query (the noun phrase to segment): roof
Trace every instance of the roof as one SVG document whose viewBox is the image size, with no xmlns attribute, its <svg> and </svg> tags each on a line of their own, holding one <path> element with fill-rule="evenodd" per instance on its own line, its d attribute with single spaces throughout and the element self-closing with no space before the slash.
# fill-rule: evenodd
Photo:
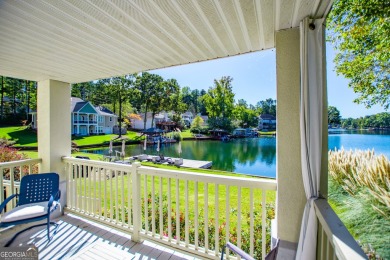
<svg viewBox="0 0 390 260">
<path fill-rule="evenodd" d="M 186 112 L 181 115 L 184 116 L 191 116 L 192 118 L 193 114 L 193 113 L 189 111 Z"/>
<path fill-rule="evenodd" d="M 78 111 L 88 103 L 88 102 L 85 101 L 79 98 L 75 97 L 71 97 L 71 112 L 76 112 Z"/>
<path fill-rule="evenodd" d="M 95 108 L 98 112 L 99 115 L 106 116 L 118 116 L 116 115 L 112 112 L 112 111 L 107 108 L 103 106 L 96 106 Z"/>
<path fill-rule="evenodd" d="M 106 116 L 116 116 L 114 113 L 105 107 L 101 106 L 94 107 L 90 102 L 82 100 L 82 99 L 75 97 L 71 97 L 71 112 L 77 112 L 81 110 L 86 104 L 90 104 L 92 108 L 94 108 L 97 112 L 99 115 Z"/>
<path fill-rule="evenodd" d="M 1 20 L 0 35 L 7 35 L 0 42 L 0 75 L 29 80 L 40 81 L 49 79 L 72 83 L 85 82 L 98 79 L 214 59 L 275 48 L 275 32 L 299 26 L 299 22 L 305 17 L 320 18 L 326 16 L 331 6 L 332 0 L 267 0 L 245 1 L 198 0 L 178 1 L 163 0 L 149 1 L 72 1 L 52 0 L 24 1 L 2 0 L 0 6 L 0 14 Z"/>
<path fill-rule="evenodd" d="M 276 120 L 276 117 L 272 115 L 268 114 L 265 114 L 261 115 L 258 117 L 264 120 Z"/>
</svg>

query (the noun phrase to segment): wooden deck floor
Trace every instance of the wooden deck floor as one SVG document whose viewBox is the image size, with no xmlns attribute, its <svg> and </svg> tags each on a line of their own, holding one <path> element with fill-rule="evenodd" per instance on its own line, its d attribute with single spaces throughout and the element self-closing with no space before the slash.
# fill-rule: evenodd
<svg viewBox="0 0 390 260">
<path fill-rule="evenodd" d="M 10 247 L 16 247 L 34 245 L 38 248 L 39 254 L 39 259 L 159 259 L 164 260 L 189 259 L 196 260 L 194 257 L 148 241 L 141 243 L 135 243 L 130 240 L 131 236 L 118 230 L 107 227 L 71 214 L 67 214 L 55 220 L 59 224 L 58 231 L 48 244 L 45 227 L 37 227 L 20 234 Z M 0 230 L 0 250 L 10 239 L 16 232 L 28 226 L 26 225 L 22 225 L 4 230 Z"/>
</svg>

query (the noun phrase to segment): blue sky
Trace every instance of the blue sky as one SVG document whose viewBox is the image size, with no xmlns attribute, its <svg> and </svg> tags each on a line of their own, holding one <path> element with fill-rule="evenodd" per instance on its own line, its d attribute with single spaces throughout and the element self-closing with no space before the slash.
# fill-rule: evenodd
<svg viewBox="0 0 390 260">
<path fill-rule="evenodd" d="M 151 73 L 155 73 L 161 75 L 164 79 L 175 78 L 182 87 L 187 86 L 193 89 L 203 89 L 207 90 L 213 83 L 214 79 L 218 79 L 224 76 L 230 76 L 234 78 L 232 83 L 236 101 L 239 99 L 244 99 L 250 104 L 255 105 L 258 101 L 270 98 L 276 99 L 276 77 L 275 50 L 267 50 L 259 52 L 220 59 L 179 66 L 151 71 Z M 357 96 L 352 89 L 348 88 L 348 81 L 341 76 L 337 76 L 334 70 L 333 58 L 335 54 L 331 45 L 327 43 L 327 74 L 328 96 L 328 104 L 339 108 L 342 118 L 353 117 L 353 118 L 383 112 L 383 108 L 376 106 L 370 109 L 366 109 L 363 105 L 358 105 L 352 102 Z"/>
</svg>

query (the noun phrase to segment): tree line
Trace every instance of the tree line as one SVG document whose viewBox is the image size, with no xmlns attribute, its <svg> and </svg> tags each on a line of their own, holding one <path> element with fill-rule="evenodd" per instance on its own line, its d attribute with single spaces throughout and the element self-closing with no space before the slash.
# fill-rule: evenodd
<svg viewBox="0 0 390 260">
<path fill-rule="evenodd" d="M 328 124 L 331 126 L 341 127 L 347 129 L 360 129 L 375 128 L 390 129 L 390 113 L 384 112 L 372 115 L 368 115 L 363 117 L 355 118 L 342 118 L 340 112 L 337 108 L 333 106 L 328 106 Z"/>
<path fill-rule="evenodd" d="M 17 79 L 8 77 L 0 76 L 0 122 L 4 123 L 6 122 L 13 123 L 17 122 L 18 124 L 22 120 L 28 120 L 28 115 L 31 111 L 36 110 L 37 92 L 37 86 L 36 82 L 32 81 Z"/>
<path fill-rule="evenodd" d="M 213 80 L 213 85 L 206 90 L 191 89 L 187 86 L 181 87 L 175 79 L 164 79 L 159 75 L 146 72 L 132 74 L 76 84 L 72 84 L 71 95 L 90 102 L 96 106 L 105 106 L 119 116 L 118 123 L 121 128 L 125 124 L 130 124 L 129 115 L 144 114 L 144 126 L 146 126 L 147 113 L 152 113 L 152 121 L 155 115 L 163 111 L 174 112 L 171 119 L 179 125 L 183 125 L 181 114 L 186 111 L 190 111 L 195 115 L 202 115 L 210 117 L 208 123 L 210 128 L 219 128 L 229 130 L 236 127 L 258 127 L 258 116 L 262 114 L 270 114 L 276 116 L 276 100 L 270 99 L 259 101 L 256 105 L 248 104 L 244 99 L 235 100 L 235 93 L 233 93 L 233 78 L 228 76 Z M 28 113 L 36 109 L 37 91 L 37 82 L 15 79 L 1 76 L 1 118 L 3 122 L 13 118 L 12 123 L 20 123 L 20 119 L 28 119 Z"/>
</svg>

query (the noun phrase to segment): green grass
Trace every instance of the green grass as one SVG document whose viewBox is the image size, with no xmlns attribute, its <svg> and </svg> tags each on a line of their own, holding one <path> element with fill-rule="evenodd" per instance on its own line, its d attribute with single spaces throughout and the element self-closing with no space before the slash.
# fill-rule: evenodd
<svg viewBox="0 0 390 260">
<path fill-rule="evenodd" d="M 4 138 L 11 140 L 16 141 L 15 147 L 37 147 L 37 136 L 36 132 L 33 131 L 22 126 L 14 126 L 10 127 L 1 127 L 0 130 L 0 138 L 6 137 Z"/>
<path fill-rule="evenodd" d="M 185 129 L 187 130 L 183 130 L 181 133 L 182 138 L 193 138 L 193 135 L 190 131 L 190 129 Z"/>
<path fill-rule="evenodd" d="M 16 141 L 14 146 L 19 148 L 28 147 L 38 147 L 37 138 L 37 133 L 30 129 L 26 129 L 26 127 L 18 126 L 14 126 L 12 127 L 0 127 L 0 138 L 4 138 Z M 110 134 L 108 135 L 81 136 L 73 137 L 72 136 L 72 140 L 79 146 L 104 145 L 108 144 L 110 140 L 118 137 L 118 135 Z M 129 132 L 125 135 L 129 141 L 137 141 L 141 139 L 137 132 L 131 131 L 127 131 Z M 119 141 L 113 141 L 119 143 L 122 141 L 118 140 Z"/>
<path fill-rule="evenodd" d="M 259 131 L 259 135 L 276 135 L 276 131 L 266 131 L 268 132 L 263 131 Z"/>
<path fill-rule="evenodd" d="M 74 142 L 79 146 L 85 146 L 96 145 L 107 144 L 111 141 L 110 140 L 114 139 L 118 137 L 118 135 L 112 134 L 106 134 L 108 135 L 103 135 L 85 136 L 81 136 L 73 137 L 72 140 Z M 139 134 L 137 132 L 129 131 L 128 132 L 125 136 L 124 134 L 123 137 L 127 137 L 129 141 L 136 141 L 141 140 L 141 137 L 137 135 Z M 121 140 L 117 140 L 113 142 L 116 143 L 116 142 L 121 143 Z"/>
</svg>

